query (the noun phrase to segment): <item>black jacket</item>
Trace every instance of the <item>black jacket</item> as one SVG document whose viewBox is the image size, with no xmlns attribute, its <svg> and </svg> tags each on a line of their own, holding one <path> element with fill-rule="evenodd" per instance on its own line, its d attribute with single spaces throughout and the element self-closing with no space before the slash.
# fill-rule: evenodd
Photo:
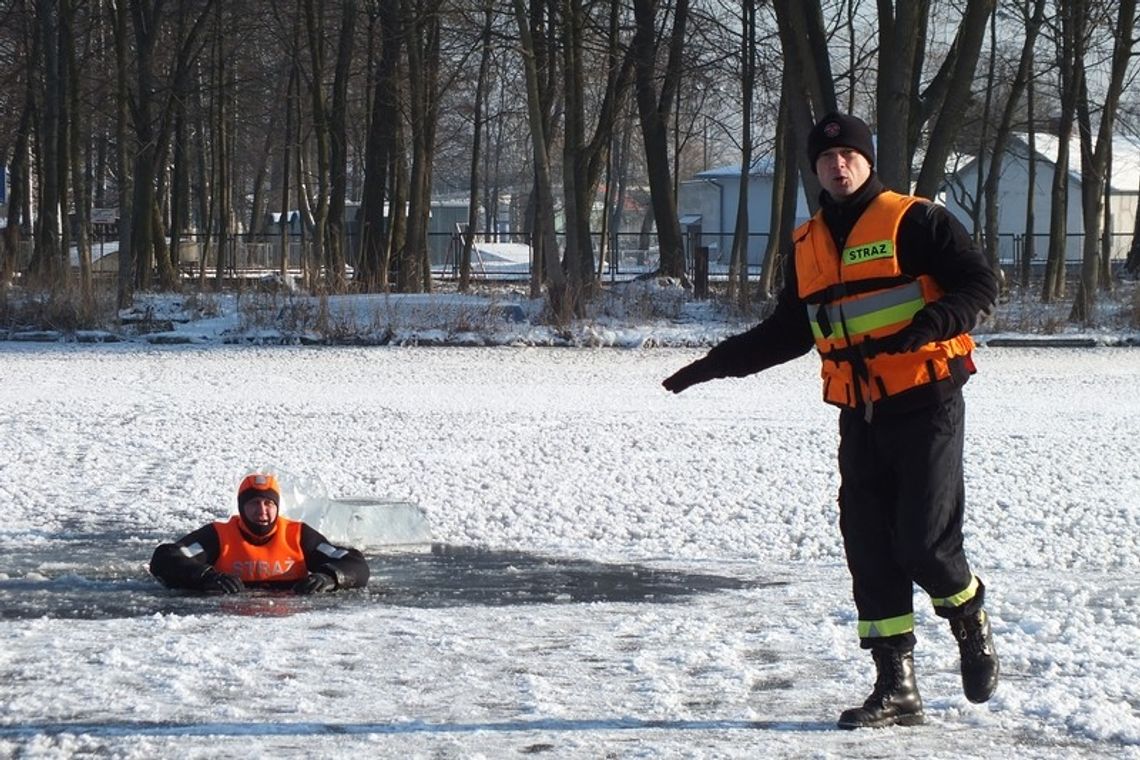
<svg viewBox="0 0 1140 760">
<path fill-rule="evenodd" d="M 945 340 L 973 329 L 981 316 L 992 308 L 998 293 L 998 280 L 982 253 L 977 248 L 961 223 L 943 207 L 924 200 L 909 207 L 899 225 L 897 255 L 902 273 L 914 277 L 925 274 L 931 276 L 945 292 L 938 301 L 927 304 L 920 313 L 932 330 L 931 340 Z M 815 346 L 805 305 L 798 295 L 794 255 L 786 255 L 784 265 L 784 283 L 773 313 L 752 329 L 722 341 L 707 354 L 712 370 L 720 377 L 743 377 L 804 355 Z M 849 198 L 837 203 L 825 192 L 820 195 L 823 217 L 838 249 L 842 250 L 850 230 L 871 201 L 886 189 L 874 173 L 864 185 Z M 963 385 L 968 374 L 956 374 L 951 379 L 907 393 L 905 398 L 887 398 L 875 404 L 876 413 L 898 412 L 942 399 Z"/>
<path fill-rule="evenodd" d="M 218 533 L 212 522 L 174 542 L 161 544 L 154 552 L 150 564 L 150 572 L 169 588 L 196 590 L 201 588 L 204 574 L 220 556 L 220 545 Z M 324 573 L 336 579 L 338 589 L 366 586 L 370 576 L 370 569 L 362 553 L 355 549 L 332 545 L 321 533 L 303 522 L 301 528 L 301 546 L 309 573 Z M 253 588 L 289 588 L 294 582 L 283 583 L 245 584 Z M 191 547 L 193 551 L 183 552 Z"/>
</svg>

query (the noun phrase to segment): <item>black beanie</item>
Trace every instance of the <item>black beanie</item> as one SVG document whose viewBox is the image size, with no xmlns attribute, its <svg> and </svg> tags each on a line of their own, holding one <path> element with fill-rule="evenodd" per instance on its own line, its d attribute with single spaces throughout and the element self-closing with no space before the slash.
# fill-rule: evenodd
<svg viewBox="0 0 1140 760">
<path fill-rule="evenodd" d="M 867 124 L 857 117 L 832 111 L 820 119 L 808 134 L 807 151 L 812 171 L 816 172 L 816 161 L 822 152 L 833 147 L 846 147 L 854 149 L 865 156 L 873 168 L 875 163 L 875 152 L 871 132 Z"/>
</svg>

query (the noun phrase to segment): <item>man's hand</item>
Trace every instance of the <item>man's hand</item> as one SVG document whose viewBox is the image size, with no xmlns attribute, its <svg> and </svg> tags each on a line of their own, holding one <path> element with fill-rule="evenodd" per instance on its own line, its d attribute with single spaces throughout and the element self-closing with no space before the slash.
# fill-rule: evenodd
<svg viewBox="0 0 1140 760">
<path fill-rule="evenodd" d="M 875 347 L 876 353 L 896 354 L 914 351 L 920 347 L 937 339 L 937 329 L 933 322 L 920 311 L 915 316 L 910 324 L 898 332 L 875 341 Z"/>
<path fill-rule="evenodd" d="M 210 594 L 218 594 L 223 595 L 241 593 L 245 587 L 240 577 L 219 571 L 212 567 L 208 567 L 201 577 L 200 590 Z"/>
<path fill-rule="evenodd" d="M 311 573 L 306 577 L 297 582 L 293 587 L 293 591 L 298 594 L 308 594 L 334 591 L 337 587 L 337 583 L 334 577 L 327 574 L 326 573 Z"/>
<path fill-rule="evenodd" d="M 706 356 L 682 368 L 666 379 L 662 383 L 665 389 L 675 394 L 681 392 L 690 386 L 721 377 Z"/>
</svg>

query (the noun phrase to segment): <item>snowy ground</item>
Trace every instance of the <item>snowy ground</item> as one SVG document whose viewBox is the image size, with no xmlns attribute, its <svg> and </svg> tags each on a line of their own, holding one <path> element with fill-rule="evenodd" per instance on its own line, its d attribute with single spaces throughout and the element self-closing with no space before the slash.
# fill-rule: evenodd
<svg viewBox="0 0 1140 760">
<path fill-rule="evenodd" d="M 980 374 L 968 385 L 968 552 L 987 585 L 1005 679 L 993 701 L 976 707 L 962 697 L 950 634 L 919 593 L 917 670 L 930 724 L 921 728 L 844 732 L 832 729 L 839 710 L 861 700 L 871 684 L 870 660 L 858 648 L 835 510 L 835 412 L 818 401 L 817 361 L 810 356 L 755 378 L 710 383 L 673 398 L 659 380 L 702 352 L 684 349 L 375 348 L 0 344 L 0 757 L 314 756 L 467 757 L 1140 757 L 1140 350 L 980 348 Z M 239 470 L 266 462 L 323 483 L 331 495 L 375 495 L 418 502 L 429 513 L 436 546 L 370 553 L 370 588 L 316 599 L 266 596 L 223 599 L 186 598 L 161 589 L 144 569 L 154 545 L 230 513 Z"/>
</svg>

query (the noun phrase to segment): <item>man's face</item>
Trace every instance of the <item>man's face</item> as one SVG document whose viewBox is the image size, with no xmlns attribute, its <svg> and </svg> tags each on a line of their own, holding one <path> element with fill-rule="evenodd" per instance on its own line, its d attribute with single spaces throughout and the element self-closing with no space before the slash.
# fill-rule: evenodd
<svg viewBox="0 0 1140 760">
<path fill-rule="evenodd" d="M 815 168 L 822 187 L 836 200 L 848 197 L 862 186 L 871 175 L 871 166 L 867 158 L 861 153 L 853 148 L 838 146 L 824 150 L 817 158 Z"/>
<path fill-rule="evenodd" d="M 278 518 L 278 506 L 272 499 L 263 497 L 255 497 L 247 500 L 241 507 L 243 518 L 255 531 L 268 532 Z"/>
</svg>

